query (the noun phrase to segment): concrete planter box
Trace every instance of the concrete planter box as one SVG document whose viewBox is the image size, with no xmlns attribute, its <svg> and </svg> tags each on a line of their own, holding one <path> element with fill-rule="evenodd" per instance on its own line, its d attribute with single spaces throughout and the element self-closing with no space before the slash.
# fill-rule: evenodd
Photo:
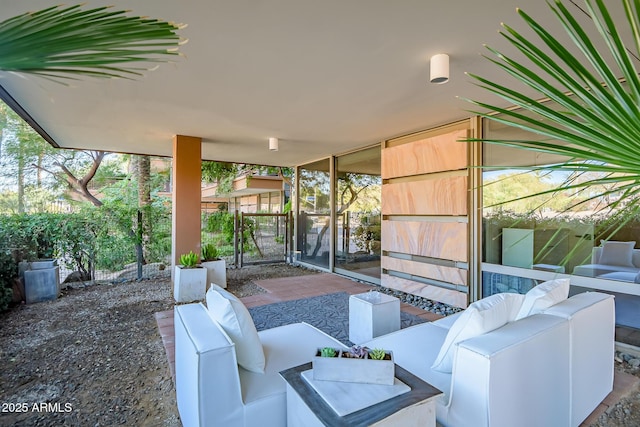
<svg viewBox="0 0 640 427">
<path fill-rule="evenodd" d="M 206 289 L 210 288 L 211 282 L 223 288 L 227 288 L 226 273 L 226 261 L 222 259 L 218 260 L 210 261 L 205 261 L 200 264 L 207 270 L 206 285 Z"/>
<path fill-rule="evenodd" d="M 174 282 L 174 299 L 178 302 L 185 302 L 202 301 L 205 297 L 207 278 L 207 269 L 199 266 L 194 268 L 184 268 L 180 265 L 175 267 Z"/>
<path fill-rule="evenodd" d="M 55 260 L 49 259 L 40 259 L 38 260 L 29 262 L 30 271 L 31 270 L 36 270 L 47 269 L 56 267 L 55 262 Z"/>
<path fill-rule="evenodd" d="M 25 303 L 30 304 L 45 301 L 56 300 L 60 292 L 59 273 L 59 269 L 57 266 L 52 268 L 43 268 L 24 271 L 24 279 Z"/>
<path fill-rule="evenodd" d="M 389 385 L 394 385 L 395 367 L 392 352 L 388 351 L 390 360 L 383 360 L 363 359 L 343 357 L 343 352 L 348 353 L 345 351 L 336 349 L 339 354 L 337 357 L 321 357 L 319 348 L 315 356 L 312 361 L 314 380 L 321 380 L 362 383 Z"/>
</svg>

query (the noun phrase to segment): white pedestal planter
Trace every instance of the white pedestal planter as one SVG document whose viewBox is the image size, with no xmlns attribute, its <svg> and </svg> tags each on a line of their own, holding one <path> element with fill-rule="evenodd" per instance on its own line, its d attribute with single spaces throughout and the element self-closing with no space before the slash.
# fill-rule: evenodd
<svg viewBox="0 0 640 427">
<path fill-rule="evenodd" d="M 399 299 L 379 292 L 367 292 L 361 294 L 351 295 L 349 299 L 349 338 L 353 343 L 358 344 L 371 340 L 376 337 L 396 331 L 400 329 L 400 303 Z"/>
<path fill-rule="evenodd" d="M 226 261 L 222 259 L 221 260 L 209 261 L 202 262 L 201 265 L 207 270 L 206 285 L 206 289 L 210 288 L 211 282 L 223 288 L 227 288 L 226 275 Z"/>
<path fill-rule="evenodd" d="M 190 268 L 184 268 L 181 266 L 176 266 L 174 278 L 174 297 L 177 302 L 185 302 L 202 301 L 205 297 L 207 278 L 207 269 L 202 267 Z"/>
</svg>

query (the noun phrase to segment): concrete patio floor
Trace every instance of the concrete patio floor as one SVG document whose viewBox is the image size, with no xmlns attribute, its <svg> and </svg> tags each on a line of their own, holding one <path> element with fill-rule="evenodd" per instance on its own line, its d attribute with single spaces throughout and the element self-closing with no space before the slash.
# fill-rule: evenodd
<svg viewBox="0 0 640 427">
<path fill-rule="evenodd" d="M 250 296 L 241 299 L 247 307 L 252 307 L 279 302 L 311 297 L 338 292 L 346 292 L 350 294 L 356 294 L 369 291 L 372 287 L 335 274 L 325 273 L 321 274 L 271 279 L 254 282 L 268 292 Z M 603 412 L 614 405 L 627 395 L 640 387 L 640 378 L 623 372 L 616 371 L 614 378 L 614 389 L 587 419 L 580 426 L 585 427 L 593 424 Z M 166 353 L 171 374 L 175 381 L 175 351 L 173 310 L 155 313 L 155 316 Z M 407 313 L 421 317 L 429 321 L 436 320 L 443 317 L 402 302 L 401 310 Z"/>
</svg>

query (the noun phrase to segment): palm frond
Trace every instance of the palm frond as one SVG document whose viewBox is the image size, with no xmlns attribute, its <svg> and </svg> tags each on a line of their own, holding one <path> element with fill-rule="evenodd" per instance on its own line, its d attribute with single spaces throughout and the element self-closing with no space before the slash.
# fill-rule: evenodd
<svg viewBox="0 0 640 427">
<path fill-rule="evenodd" d="M 177 32 L 183 25 L 152 19 L 127 15 L 127 11 L 120 11 L 105 7 L 83 10 L 81 5 L 66 7 L 56 6 L 35 12 L 29 12 L 0 22 L 0 70 L 34 74 L 50 78 L 75 79 L 80 76 L 133 78 L 150 69 L 149 63 L 166 62 L 177 55 L 181 40 Z"/>
<path fill-rule="evenodd" d="M 535 35 L 534 40 L 504 24 L 501 34 L 519 53 L 522 59 L 512 57 L 488 46 L 488 59 L 523 86 L 508 87 L 499 79 L 494 80 L 471 74 L 476 84 L 516 108 L 505 108 L 495 103 L 467 100 L 476 107 L 474 113 L 489 120 L 534 134 L 537 138 L 513 140 L 482 138 L 472 140 L 560 156 L 569 160 L 543 168 L 574 173 L 595 172 L 595 178 L 579 182 L 568 179 L 554 190 L 544 192 L 581 191 L 598 186 L 608 186 L 599 194 L 589 196 L 588 201 L 615 195 L 606 206 L 618 220 L 622 220 L 638 213 L 637 205 L 640 200 L 640 79 L 637 68 L 640 46 L 640 3 L 636 0 L 621 0 L 625 12 L 626 22 L 614 22 L 603 0 L 585 0 L 585 8 L 593 24 L 591 31 L 583 27 L 561 0 L 554 0 L 549 6 L 573 45 L 567 46 L 559 35 L 555 35 L 521 9 L 516 12 Z M 626 45 L 621 34 L 622 28 L 632 35 L 633 45 Z M 524 95 L 532 90 L 537 94 L 532 96 Z M 618 230 L 619 224 L 609 230 Z"/>
</svg>

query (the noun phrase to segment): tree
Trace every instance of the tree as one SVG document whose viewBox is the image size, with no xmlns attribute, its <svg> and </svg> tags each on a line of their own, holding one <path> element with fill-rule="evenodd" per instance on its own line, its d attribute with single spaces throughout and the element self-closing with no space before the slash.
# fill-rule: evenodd
<svg viewBox="0 0 640 427">
<path fill-rule="evenodd" d="M 61 156 L 67 161 L 61 160 L 54 160 L 53 165 L 59 169 L 54 170 L 41 166 L 37 168 L 46 172 L 57 178 L 60 182 L 66 182 L 67 189 L 88 201 L 97 207 L 102 206 L 102 201 L 97 198 L 89 189 L 89 184 L 96 175 L 101 164 L 105 157 L 108 153 L 101 151 L 75 151 L 68 152 L 69 156 Z M 79 157 L 83 157 L 88 158 L 89 162 L 78 162 Z M 77 171 L 72 170 L 71 164 L 77 167 Z M 84 175 L 78 178 L 78 171 Z"/>
<path fill-rule="evenodd" d="M 0 163 L 1 175 L 15 184 L 17 191 L 16 197 L 17 212 L 24 213 L 26 209 L 25 192 L 28 187 L 28 182 L 35 182 L 37 188 L 42 188 L 43 183 L 32 167 L 33 163 L 40 161 L 46 152 L 50 152 L 54 149 L 47 144 L 23 121 L 3 103 L 0 103 L 0 124 L 2 125 L 0 143 L 0 149 L 2 156 Z"/>
<path fill-rule="evenodd" d="M 135 156 L 137 184 L 138 202 L 139 211 L 136 223 L 136 231 L 140 241 L 138 259 L 140 265 L 145 264 L 146 260 L 150 259 L 149 247 L 152 231 L 152 224 L 150 220 L 149 211 L 151 204 L 151 198 L 150 157 L 146 156 Z"/>
</svg>

